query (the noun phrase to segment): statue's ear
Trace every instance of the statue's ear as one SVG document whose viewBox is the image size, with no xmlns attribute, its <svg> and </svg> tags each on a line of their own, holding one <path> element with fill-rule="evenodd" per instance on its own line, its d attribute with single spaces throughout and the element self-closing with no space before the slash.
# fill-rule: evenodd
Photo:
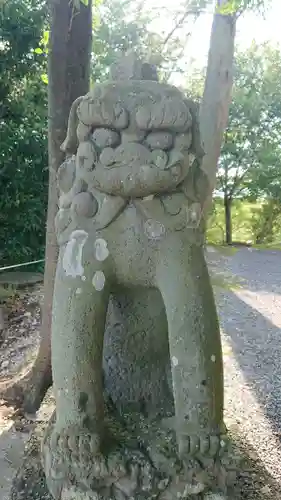
<svg viewBox="0 0 281 500">
<path fill-rule="evenodd" d="M 75 154 L 77 149 L 78 143 L 77 135 L 76 131 L 78 123 L 77 109 L 80 103 L 83 99 L 83 96 L 76 99 L 72 104 L 69 115 L 68 121 L 68 125 L 67 134 L 66 138 L 62 144 L 60 149 L 64 152 L 69 155 Z"/>
</svg>

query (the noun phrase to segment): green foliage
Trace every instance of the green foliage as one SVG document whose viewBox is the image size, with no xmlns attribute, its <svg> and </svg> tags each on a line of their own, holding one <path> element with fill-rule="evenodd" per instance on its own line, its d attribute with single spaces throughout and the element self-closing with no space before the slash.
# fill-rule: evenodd
<svg viewBox="0 0 281 500">
<path fill-rule="evenodd" d="M 281 59 L 279 50 L 271 47 L 267 44 L 260 46 L 253 44 L 251 48 L 245 52 L 237 54 L 235 66 L 233 96 L 229 116 L 229 122 L 225 135 L 219 164 L 218 179 L 219 183 L 218 188 L 230 199 L 240 196 L 249 196 L 253 199 L 263 196 L 281 198 L 281 187 L 279 175 L 279 166 L 281 158 L 280 138 L 281 130 L 280 110 L 281 90 Z"/>
<path fill-rule="evenodd" d="M 266 7 L 268 8 L 268 1 L 262 0 L 230 0 L 222 5 L 217 5 L 217 13 L 225 15 L 239 15 L 246 10 L 256 10 L 263 13 Z"/>
<path fill-rule="evenodd" d="M 42 85 L 40 75 L 46 65 L 44 54 L 37 50 L 42 37 L 45 14 L 45 7 L 37 0 L 15 0 L 6 3 L 4 8 L 0 11 L 0 42 L 2 46 L 0 53 L 0 132 L 1 140 L 0 163 L 0 238 L 1 242 L 0 259 L 1 265 L 17 263 L 25 259 L 40 258 L 44 253 L 45 227 L 45 213 L 47 197 L 47 135 L 46 131 L 47 121 L 47 99 L 45 87 Z"/>
<path fill-rule="evenodd" d="M 232 210 L 233 242 L 248 242 L 255 243 L 253 225 L 253 215 L 255 211 L 260 209 L 260 204 L 256 203 L 246 202 L 242 200 L 234 200 Z M 219 198 L 215 198 L 213 205 L 211 214 L 208 220 L 207 237 L 208 242 L 220 245 L 225 243 L 225 220 L 223 199 Z"/>
<path fill-rule="evenodd" d="M 45 229 L 45 216 L 47 201 L 47 88 L 48 80 L 46 64 L 48 53 L 49 34 L 46 9 L 46 3 L 41 0 L 11 0 L 6 2 L 0 11 L 0 127 L 1 141 L 0 164 L 0 239 L 3 243 L 0 250 L 0 265 L 17 263 L 27 260 L 38 259 L 44 255 Z M 143 9 L 143 5 L 129 0 L 93 0 L 93 19 L 92 82 L 102 81 L 106 78 L 110 64 L 114 61 L 118 52 L 132 48 L 137 52 L 150 58 L 154 62 L 161 62 L 161 77 L 165 80 L 176 65 L 186 37 L 180 39 L 177 34 L 179 28 L 183 29 L 185 21 L 189 15 L 198 15 L 199 10 L 206 5 L 207 0 L 189 0 L 185 16 L 180 12 L 174 12 L 174 24 L 170 33 L 159 35 L 148 29 L 154 14 Z M 79 9 L 83 3 L 87 7 L 88 0 L 72 0 L 75 15 L 79 15 Z"/>
<path fill-rule="evenodd" d="M 279 49 L 271 46 L 267 43 L 260 46 L 254 43 L 247 51 L 236 53 L 234 71 L 234 82 L 228 122 L 220 157 L 218 172 L 218 191 L 230 199 L 247 197 L 253 200 L 263 197 L 281 199 L 281 180 L 280 176 L 281 146 L 281 58 Z M 186 85 L 187 93 L 198 101 L 202 98 L 204 86 L 205 71 L 197 71 L 189 75 Z"/>
<path fill-rule="evenodd" d="M 248 50 L 236 54 L 234 70 L 234 82 L 228 122 L 224 137 L 218 168 L 216 194 L 227 200 L 228 206 L 232 207 L 234 200 L 246 200 L 250 201 L 259 200 L 262 207 L 258 217 L 253 219 L 253 226 L 240 234 L 239 239 L 268 241 L 276 236 L 278 228 L 278 212 L 281 201 L 281 179 L 280 175 L 281 149 L 281 60 L 279 48 L 272 47 L 267 43 L 260 46 L 254 43 Z M 223 242 L 225 230 L 225 219 L 223 201 L 214 208 L 210 220 L 211 227 L 209 228 L 211 240 Z M 187 93 L 199 102 L 203 94 L 205 71 L 197 71 L 189 75 L 186 83 Z M 272 227 L 268 220 L 262 228 L 262 219 L 266 218 L 267 204 L 274 204 L 274 222 Z M 236 240 L 235 229 L 235 207 L 232 216 L 234 228 L 233 240 Z"/>
<path fill-rule="evenodd" d="M 265 244 L 272 244 L 277 240 L 281 241 L 281 204 L 279 200 L 270 199 L 262 204 L 261 205 L 258 210 L 254 210 L 252 221 L 252 228 L 254 237 L 254 241 L 256 245 Z"/>
<path fill-rule="evenodd" d="M 131 16 L 131 20 L 126 20 L 125 14 L 125 10 L 130 8 L 131 2 L 126 0 L 121 1 L 115 0 L 111 0 L 101 4 L 95 14 L 93 29 L 92 73 L 93 82 L 99 82 L 105 80 L 108 75 L 109 68 L 115 59 L 118 53 L 134 48 L 137 53 L 141 51 L 142 40 L 145 36 L 140 20 L 136 21 L 134 15 Z"/>
<path fill-rule="evenodd" d="M 237 199 L 233 201 L 232 214 L 233 236 L 233 241 L 241 243 L 249 243 L 253 245 L 275 245 L 281 242 L 281 205 L 279 201 L 270 199 L 262 202 L 249 202 Z M 212 212 L 208 220 L 207 237 L 208 244 L 223 245 L 225 241 L 224 206 L 222 199 L 216 198 L 213 202 Z"/>
<path fill-rule="evenodd" d="M 199 15 L 200 9 L 208 3 L 206 0 L 197 1 L 191 0 L 184 6 L 184 11 L 173 12 L 173 21 L 171 31 L 165 34 L 155 33 L 151 27 L 151 22 L 155 13 L 144 9 L 141 3 L 130 0 L 106 0 L 95 7 L 93 27 L 92 77 L 94 82 L 100 82 L 107 78 L 109 68 L 119 53 L 132 49 L 146 59 L 157 65 L 160 70 L 160 76 L 161 80 L 167 80 L 174 70 L 179 70 L 178 64 L 189 35 L 185 33 L 182 37 L 178 36 L 178 32 L 184 29 L 187 19 L 195 18 Z"/>
</svg>

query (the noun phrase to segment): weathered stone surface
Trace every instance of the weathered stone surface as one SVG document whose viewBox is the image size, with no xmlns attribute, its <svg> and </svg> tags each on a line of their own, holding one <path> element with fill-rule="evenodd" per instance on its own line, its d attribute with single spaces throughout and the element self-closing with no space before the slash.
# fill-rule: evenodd
<svg viewBox="0 0 281 500">
<path fill-rule="evenodd" d="M 121 132 L 122 139 L 122 143 L 133 142 L 140 142 L 144 139 L 146 135 L 146 131 L 137 130 L 133 131 L 130 129 L 128 128 Z"/>
<path fill-rule="evenodd" d="M 178 134 L 175 138 L 175 149 L 182 151 L 183 150 L 188 151 L 186 152 L 190 151 L 191 146 L 192 142 L 192 133 L 190 132 L 191 133 L 182 134 Z"/>
<path fill-rule="evenodd" d="M 98 205 L 97 201 L 90 192 L 83 192 L 74 196 L 72 203 L 71 208 L 75 213 L 77 216 L 86 217 L 92 217 L 97 213 L 98 209 Z"/>
<path fill-rule="evenodd" d="M 112 65 L 110 71 L 111 79 L 119 81 L 138 80 L 153 80 L 158 81 L 157 70 L 155 66 L 148 63 L 142 63 L 137 56 L 133 51 L 129 51 L 125 58 L 121 57 Z"/>
<path fill-rule="evenodd" d="M 80 178 L 75 178 L 74 182 L 70 190 L 66 193 L 62 192 L 60 197 L 59 200 L 59 205 L 60 209 L 66 209 L 70 207 L 74 197 L 76 195 L 79 193 L 84 192 L 86 189 L 86 185 L 84 180 Z"/>
<path fill-rule="evenodd" d="M 91 171 L 95 166 L 98 157 L 94 145 L 91 141 L 85 141 L 80 143 L 78 149 L 76 159 L 77 168 L 78 172 L 81 171 Z"/>
<path fill-rule="evenodd" d="M 117 168 L 124 166 L 130 168 L 135 166 L 139 167 L 143 165 L 151 163 L 151 153 L 144 145 L 135 143 L 130 143 L 126 144 L 122 144 L 115 149 L 106 148 L 105 151 L 109 153 L 105 162 L 103 152 L 100 157 L 101 164 L 109 165 L 113 165 Z"/>
<path fill-rule="evenodd" d="M 168 156 L 166 152 L 160 149 L 155 149 L 151 154 L 152 162 L 160 169 L 165 169 L 168 163 Z"/>
<path fill-rule="evenodd" d="M 144 130 L 161 129 L 170 129 L 173 131 L 187 131 L 191 126 L 192 120 L 189 109 L 184 104 L 182 99 L 175 97 L 165 99 L 164 95 L 160 103 L 147 104 L 141 107 L 136 114 L 136 121 L 139 128 Z"/>
<path fill-rule="evenodd" d="M 79 143 L 86 141 L 89 137 L 91 132 L 91 126 L 88 126 L 84 124 L 81 122 L 79 122 L 77 128 L 77 136 Z"/>
<path fill-rule="evenodd" d="M 167 132 L 153 132 L 147 135 L 145 142 L 148 147 L 152 149 L 160 149 L 164 150 L 169 149 L 172 147 L 173 143 L 173 135 Z"/>
<path fill-rule="evenodd" d="M 79 105 L 77 112 L 80 121 L 86 125 L 92 125 L 93 127 L 104 126 L 113 127 L 118 130 L 125 129 L 128 125 L 129 119 L 128 114 L 126 111 L 117 100 L 112 102 L 106 102 L 106 100 L 100 100 L 89 94 Z"/>
<path fill-rule="evenodd" d="M 92 137 L 93 141 L 98 148 L 102 149 L 106 147 L 114 147 L 119 145 L 121 140 L 120 138 L 120 134 L 115 131 L 107 129 L 101 128 L 94 130 Z"/>
<path fill-rule="evenodd" d="M 114 63 L 112 65 L 110 69 L 111 79 L 119 81 L 126 80 L 124 81 L 133 80 L 142 80 L 142 63 L 136 56 L 133 52 L 127 54 L 126 59 L 122 59 L 118 60 Z"/>
<path fill-rule="evenodd" d="M 57 234 L 61 233 L 68 227 L 71 222 L 72 216 L 71 218 L 71 213 L 69 208 L 61 208 L 58 212 L 55 219 L 55 227 Z"/>
<path fill-rule="evenodd" d="M 67 193 L 72 188 L 75 178 L 75 157 L 72 157 L 68 159 L 59 167 L 58 174 L 58 183 L 59 187 L 62 192 Z"/>
<path fill-rule="evenodd" d="M 209 277 L 204 258 L 200 222 L 205 196 L 202 191 L 201 150 L 198 122 L 194 108 L 176 88 L 155 81 L 137 80 L 143 73 L 143 65 L 130 55 L 113 70 L 115 81 L 95 86 L 92 92 L 73 103 L 67 136 L 73 138 L 74 117 L 77 108 L 78 120 L 95 132 L 86 141 L 84 133 L 77 150 L 75 170 L 67 193 L 61 192 L 57 229 L 60 248 L 54 294 L 52 334 L 52 361 L 57 417 L 47 431 L 43 447 L 43 458 L 49 488 L 55 499 L 77 497 L 104 500 L 157 498 L 161 500 L 173 500 L 199 494 L 216 484 L 214 471 L 220 469 L 220 454 L 224 446 L 222 357 L 218 321 Z M 107 408 L 104 403 L 105 394 L 110 404 Z M 125 420 L 120 428 L 120 413 Z M 190 162 L 191 152 L 197 161 Z M 170 445 L 168 457 L 164 447 Z M 64 148 L 69 150 L 67 137 Z M 103 129 L 99 134 L 96 127 Z"/>
</svg>

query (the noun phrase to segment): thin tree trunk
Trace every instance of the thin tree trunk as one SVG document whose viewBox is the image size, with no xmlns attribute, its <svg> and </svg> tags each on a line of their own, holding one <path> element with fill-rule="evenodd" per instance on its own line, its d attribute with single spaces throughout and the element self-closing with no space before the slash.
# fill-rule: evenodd
<svg viewBox="0 0 281 500">
<path fill-rule="evenodd" d="M 210 195 L 206 205 L 206 210 L 210 205 L 212 192 L 216 183 L 216 177 L 217 167 L 224 131 L 227 125 L 233 78 L 234 45 L 236 28 L 236 15 L 223 15 L 218 13 L 218 9 L 229 2 L 229 0 L 217 0 L 216 8 L 217 10 L 214 16 L 211 35 L 206 78 L 204 92 L 200 110 L 200 126 L 203 145 L 205 152 L 202 167 L 205 172 L 208 176 L 210 184 Z"/>
<path fill-rule="evenodd" d="M 48 96 L 49 104 L 48 108 L 49 116 L 48 128 L 49 132 L 49 192 L 47 222 L 44 286 L 44 301 L 42 312 L 41 341 L 37 358 L 28 378 L 28 388 L 24 402 L 24 406 L 27 411 L 35 411 L 39 407 L 47 389 L 52 384 L 51 367 L 51 344 L 50 340 L 52 312 L 53 289 L 58 251 L 54 225 L 54 220 L 57 209 L 58 197 L 56 182 L 56 176 L 58 168 L 64 157 L 60 147 L 66 135 L 68 117 L 71 105 L 76 98 L 88 92 L 90 80 L 90 66 L 92 31 L 91 0 L 86 7 L 81 1 L 79 13 L 73 11 L 72 3 L 68 0 L 51 0 L 51 28 L 49 50 L 49 92 Z"/>
<path fill-rule="evenodd" d="M 232 244 L 232 199 L 228 197 L 230 196 L 225 195 L 224 199 L 225 219 L 225 238 L 227 246 Z"/>
</svg>

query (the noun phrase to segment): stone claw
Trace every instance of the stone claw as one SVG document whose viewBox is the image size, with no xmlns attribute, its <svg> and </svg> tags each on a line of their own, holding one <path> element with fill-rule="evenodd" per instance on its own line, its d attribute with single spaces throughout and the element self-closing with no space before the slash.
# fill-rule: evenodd
<svg viewBox="0 0 281 500">
<path fill-rule="evenodd" d="M 199 454 L 203 456 L 213 458 L 217 456 L 220 452 L 222 447 L 223 449 L 226 445 L 226 442 L 220 436 L 216 435 L 206 435 L 198 436 L 183 434 L 181 434 L 178 439 L 179 445 L 179 453 L 180 457 L 190 456 L 191 457 L 195 456 Z"/>
</svg>

